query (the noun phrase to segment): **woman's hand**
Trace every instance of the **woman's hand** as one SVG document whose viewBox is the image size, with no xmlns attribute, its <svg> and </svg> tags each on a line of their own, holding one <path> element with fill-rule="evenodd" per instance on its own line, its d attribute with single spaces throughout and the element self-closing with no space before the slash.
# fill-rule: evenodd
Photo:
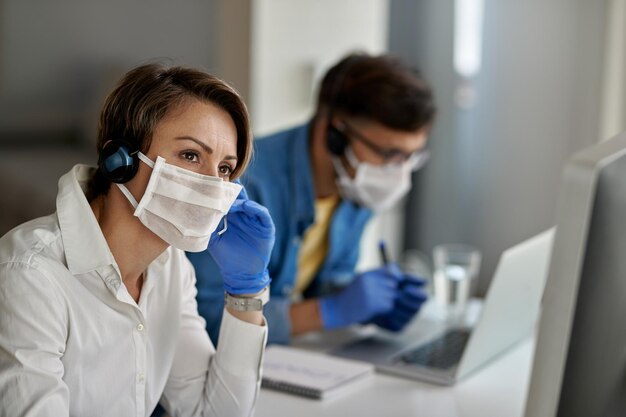
<svg viewBox="0 0 626 417">
<path fill-rule="evenodd" d="M 227 230 L 220 234 L 216 231 L 211 238 L 208 246 L 208 250 L 218 266 L 223 276 L 225 289 L 229 294 L 257 294 L 270 284 L 269 274 L 267 269 L 275 237 L 275 228 L 268 210 L 263 206 L 248 198 L 246 191 L 243 188 L 237 199 L 232 206 L 226 216 Z"/>
</svg>

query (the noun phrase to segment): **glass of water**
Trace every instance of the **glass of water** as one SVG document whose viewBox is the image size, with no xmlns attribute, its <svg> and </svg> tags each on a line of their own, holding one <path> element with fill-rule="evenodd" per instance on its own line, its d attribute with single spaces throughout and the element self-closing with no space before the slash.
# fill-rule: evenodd
<svg viewBox="0 0 626 417">
<path fill-rule="evenodd" d="M 435 300 L 445 311 L 448 319 L 461 319 L 465 313 L 468 301 L 473 294 L 474 282 L 480 269 L 481 259 L 481 252 L 473 246 L 461 244 L 443 244 L 436 246 L 433 250 L 433 264 L 434 268 L 433 281 L 433 295 Z"/>
</svg>

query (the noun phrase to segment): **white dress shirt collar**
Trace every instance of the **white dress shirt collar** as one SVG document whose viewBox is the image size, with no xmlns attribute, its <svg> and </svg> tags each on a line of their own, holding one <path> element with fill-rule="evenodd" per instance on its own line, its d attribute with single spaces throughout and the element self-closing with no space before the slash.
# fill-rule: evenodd
<svg viewBox="0 0 626 417">
<path fill-rule="evenodd" d="M 94 174 L 96 168 L 85 165 L 77 165 L 59 179 L 59 191 L 56 202 L 59 225 L 64 246 L 68 269 L 75 275 L 87 273 L 113 265 L 120 272 L 93 212 L 84 194 L 88 181 Z"/>
</svg>

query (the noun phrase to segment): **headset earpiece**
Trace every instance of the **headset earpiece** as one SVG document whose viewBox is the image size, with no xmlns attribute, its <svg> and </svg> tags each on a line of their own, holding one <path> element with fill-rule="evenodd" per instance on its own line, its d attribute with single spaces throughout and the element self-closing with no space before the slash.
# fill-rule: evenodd
<svg viewBox="0 0 626 417">
<path fill-rule="evenodd" d="M 327 149 L 334 155 L 339 156 L 343 155 L 348 142 L 346 135 L 336 127 L 331 124 L 329 124 L 327 131 L 326 139 L 327 143 Z"/>
<path fill-rule="evenodd" d="M 100 153 L 98 161 L 98 166 L 100 171 L 105 178 L 115 183 L 125 183 L 131 180 L 135 175 L 138 169 L 139 164 L 138 151 L 130 142 L 120 139 L 115 139 L 107 142 L 103 147 Z"/>
<path fill-rule="evenodd" d="M 337 104 L 341 90 L 345 83 L 348 74 L 355 64 L 363 59 L 363 57 L 359 55 L 353 55 L 346 61 L 343 69 L 338 73 L 330 91 L 330 98 L 328 104 L 328 123 L 326 141 L 327 149 L 334 155 L 339 156 L 343 155 L 348 143 L 348 139 L 344 133 L 332 124 L 333 117 L 336 111 Z"/>
</svg>

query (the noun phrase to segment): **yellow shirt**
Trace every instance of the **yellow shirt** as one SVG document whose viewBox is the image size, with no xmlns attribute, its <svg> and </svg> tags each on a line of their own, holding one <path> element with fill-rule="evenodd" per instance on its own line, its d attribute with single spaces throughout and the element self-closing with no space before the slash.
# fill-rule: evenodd
<svg viewBox="0 0 626 417">
<path fill-rule="evenodd" d="M 324 260 L 328 251 L 328 234 L 331 218 L 340 200 L 339 195 L 317 199 L 315 202 L 315 221 L 305 233 L 299 252 L 298 263 L 298 273 L 294 288 L 295 294 L 301 294 L 310 284 Z"/>
</svg>

